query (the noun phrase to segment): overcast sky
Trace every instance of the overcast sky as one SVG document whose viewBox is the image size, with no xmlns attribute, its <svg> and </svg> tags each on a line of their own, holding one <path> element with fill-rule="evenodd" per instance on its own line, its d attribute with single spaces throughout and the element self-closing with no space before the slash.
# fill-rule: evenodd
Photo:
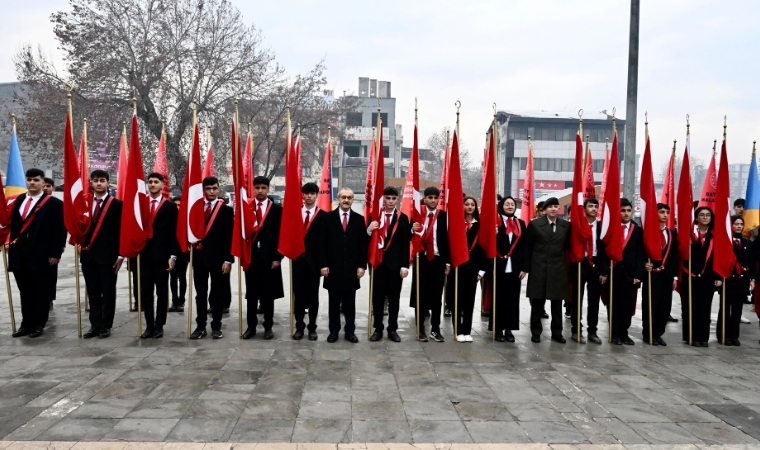
<svg viewBox="0 0 760 450">
<path fill-rule="evenodd" d="M 616 106 L 618 116 L 625 119 L 630 2 L 617 0 L 552 1 L 534 0 L 488 1 L 416 1 L 348 2 L 305 0 L 251 1 L 233 0 L 247 23 L 253 23 L 262 31 L 266 44 L 292 74 L 306 71 L 324 58 L 330 86 L 338 94 L 357 91 L 360 75 L 392 82 L 392 93 L 397 99 L 397 122 L 404 126 L 404 144 L 411 147 L 415 95 L 419 103 L 420 140 L 424 143 L 430 134 L 455 123 L 455 100 L 461 100 L 461 135 L 473 155 L 479 155 L 495 101 L 500 109 L 586 111 L 612 110 Z M 679 153 L 683 151 L 686 113 L 691 114 L 692 152 L 706 160 L 710 155 L 713 139 L 721 139 L 724 114 L 728 116 L 729 162 L 750 162 L 752 141 L 760 136 L 760 96 L 756 81 L 760 76 L 760 35 L 757 31 L 760 3 L 752 0 L 724 2 L 713 0 L 643 0 L 641 8 L 637 152 L 643 152 L 644 111 L 648 111 L 656 172 L 667 159 L 674 139 L 678 139 Z M 19 45 L 26 43 L 41 44 L 44 50 L 61 61 L 49 18 L 53 11 L 69 8 L 65 0 L 39 0 L 15 3 L 4 9 L 4 45 L 0 46 L 0 81 L 16 80 L 11 57 Z"/>
</svg>

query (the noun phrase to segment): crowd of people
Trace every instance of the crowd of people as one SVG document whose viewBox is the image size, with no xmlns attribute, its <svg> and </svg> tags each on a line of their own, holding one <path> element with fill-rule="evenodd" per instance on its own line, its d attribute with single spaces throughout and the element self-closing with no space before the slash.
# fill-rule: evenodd
<svg viewBox="0 0 760 450">
<path fill-rule="evenodd" d="M 696 207 L 690 261 L 680 261 L 675 230 L 666 227 L 671 211 L 666 204 L 658 204 L 662 260 L 650 261 L 644 252 L 642 228 L 633 221 L 633 206 L 627 198 L 620 199 L 624 259 L 611 265 L 600 237 L 599 202 L 594 197 L 584 201 L 584 216 L 572 220 L 587 220 L 593 233 L 580 263 L 567 262 L 571 223 L 559 216 L 560 202 L 552 197 L 539 204 L 536 218 L 527 223 L 516 216 L 517 202 L 511 195 L 499 199 L 497 225 L 480 223 L 478 200 L 471 196 L 463 196 L 464 217 L 452 218 L 439 208 L 440 190 L 430 186 L 423 191 L 421 219 L 415 222 L 398 210 L 400 195 L 394 187 L 385 187 L 383 211 L 378 220 L 367 223 L 363 216 L 353 211 L 354 193 L 345 187 L 337 193 L 338 208 L 327 212 L 316 205 L 319 188 L 314 182 L 301 186 L 305 253 L 292 263 L 295 329 L 292 339 L 317 340 L 320 280 L 328 293 L 328 342 L 336 342 L 342 329 L 345 340 L 356 344 L 355 321 L 356 293 L 367 268 L 368 245 L 376 232 L 382 247 L 382 259 L 373 269 L 371 341 L 387 339 L 400 343 L 398 319 L 403 279 L 412 276 L 409 306 L 415 309 L 415 334 L 420 341 L 444 342 L 441 319 L 451 317 L 456 342 L 472 342 L 472 323 L 479 283 L 487 299 L 488 327 L 498 342 L 515 342 L 513 331 L 520 329 L 521 284 L 527 278 L 526 293 L 529 300 L 531 341 L 540 343 L 549 300 L 551 340 L 564 344 L 564 318 L 571 320 L 571 338 L 579 343 L 602 344 L 598 331 L 600 304 L 606 307 L 610 343 L 617 345 L 634 345 L 629 331 L 641 290 L 643 341 L 653 345 L 666 345 L 663 336 L 671 315 L 673 290 L 680 291 L 683 340 L 695 346 L 708 347 L 713 297 L 716 291 L 722 296 L 717 329 L 718 342 L 739 346 L 741 311 L 749 293 L 753 288 L 759 241 L 743 238 L 742 199 L 736 201 L 732 225 L 736 268 L 731 278 L 719 278 L 712 269 L 714 213 L 709 207 Z M 13 273 L 21 298 L 22 323 L 12 337 L 42 336 L 55 295 L 58 265 L 66 243 L 62 202 L 52 195 L 52 183 L 39 168 L 26 171 L 27 193 L 16 198 L 11 210 L 8 270 Z M 181 250 L 176 233 L 179 198 L 164 198 L 164 176 L 153 172 L 146 177 L 153 231 L 139 257 L 128 262 L 135 286 L 140 286 L 140 303 L 146 326 L 141 338 L 162 338 L 168 312 L 183 312 L 190 254 Z M 109 193 L 109 173 L 96 169 L 90 176 L 92 199 L 91 222 L 84 244 L 78 249 L 89 301 L 89 328 L 83 338 L 109 338 L 115 314 L 117 276 L 124 260 L 119 254 L 122 202 Z M 206 337 L 209 314 L 212 339 L 222 339 L 222 321 L 231 304 L 230 274 L 234 260 L 231 252 L 234 211 L 220 199 L 219 179 L 203 178 L 205 238 L 193 246 L 192 268 L 195 293 L 196 326 L 189 339 Z M 274 301 L 285 296 L 279 244 L 283 208 L 269 198 L 270 182 L 266 177 L 255 177 L 253 206 L 257 227 L 251 239 L 251 265 L 245 270 L 246 326 L 242 339 L 253 339 L 261 323 L 265 340 L 273 339 Z M 470 259 L 455 270 L 451 268 L 448 225 L 452 220 L 464 220 Z M 477 241 L 481 226 L 495 227 L 497 258 L 490 261 Z M 419 253 L 410 259 L 410 246 L 416 235 Z M 586 309 L 585 336 L 583 314 L 584 297 Z"/>
</svg>

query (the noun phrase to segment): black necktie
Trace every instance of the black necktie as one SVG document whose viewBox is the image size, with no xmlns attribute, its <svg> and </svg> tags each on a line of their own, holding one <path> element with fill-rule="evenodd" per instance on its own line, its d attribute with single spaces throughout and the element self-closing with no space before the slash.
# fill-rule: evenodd
<svg viewBox="0 0 760 450">
<path fill-rule="evenodd" d="M 552 231 L 553 232 L 557 231 L 556 230 L 556 223 L 551 223 Z"/>
</svg>

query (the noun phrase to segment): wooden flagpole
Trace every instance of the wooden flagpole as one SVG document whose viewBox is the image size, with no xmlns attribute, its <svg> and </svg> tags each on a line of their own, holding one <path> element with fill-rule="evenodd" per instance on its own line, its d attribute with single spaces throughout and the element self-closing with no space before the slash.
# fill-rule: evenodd
<svg viewBox="0 0 760 450">
<path fill-rule="evenodd" d="M 78 245 L 75 245 L 75 277 L 77 312 L 77 325 L 78 337 L 82 338 L 81 315 L 81 301 L 79 272 L 80 274 L 79 259 L 80 253 Z M 10 311 L 13 331 L 16 332 L 14 314 L 12 306 L 11 291 L 7 269 L 6 252 L 7 248 L 5 245 L 3 254 L 6 272 L 6 280 L 9 302 L 11 305 Z M 73 116 L 71 96 L 72 86 L 67 95 L 69 120 L 72 125 L 71 132 L 73 141 Z M 15 126 L 15 114 L 12 118 L 13 125 Z M 85 122 L 85 131 L 86 129 L 86 120 Z"/>
<path fill-rule="evenodd" d="M 7 294 L 9 305 L 9 309 L 12 331 L 13 333 L 17 332 L 13 305 L 11 288 L 8 270 L 7 253 L 7 245 L 2 245 L 2 251 L 4 268 L 6 285 Z M 79 307 L 79 303 L 77 303 L 77 313 L 79 318 L 80 312 Z M 79 337 L 81 337 L 81 324 L 79 330 Z M 78 284 L 78 276 L 77 278 L 77 286 Z M 75 263 L 79 262 L 75 260 Z M 81 323 L 81 320 L 78 322 Z"/>
<path fill-rule="evenodd" d="M 235 116 L 233 120 L 235 121 L 235 131 L 236 135 L 232 137 L 232 149 L 234 165 L 235 177 L 239 184 L 238 187 L 242 186 L 240 175 L 240 163 L 239 158 L 240 154 L 239 143 L 239 120 L 238 101 L 236 97 L 234 101 L 235 107 Z M 238 313 L 239 339 L 242 339 L 243 331 L 243 321 L 242 316 L 243 312 L 242 297 L 242 262 L 241 258 L 238 258 L 237 276 L 238 278 Z M 240 191 L 235 191 L 235 205 L 236 209 L 240 207 L 240 200 L 239 202 Z M 242 211 L 236 211 L 239 218 L 243 211 Z M 250 133 L 250 122 L 249 124 L 249 135 Z M 241 227 L 244 227 L 241 221 Z"/>
<path fill-rule="evenodd" d="M 138 316 L 137 320 L 138 324 L 138 338 L 140 338 L 142 334 L 142 322 L 141 299 L 141 281 L 141 260 L 139 252 L 137 258 L 137 310 Z M 137 114 L 136 97 L 135 99 L 134 86 L 133 89 L 133 111 L 135 115 Z"/>
<path fill-rule="evenodd" d="M 290 260 L 289 275 L 289 286 L 290 308 L 290 335 L 293 336 L 295 327 L 295 318 L 294 316 L 295 300 L 293 288 L 293 259 Z M 286 104 L 286 125 L 287 129 L 286 140 L 286 167 L 290 158 L 291 146 L 291 129 L 290 106 Z M 262 225 L 257 223 L 257 227 Z"/>
<path fill-rule="evenodd" d="M 188 275 L 188 281 L 187 302 L 188 308 L 187 321 L 187 340 L 191 339 L 192 330 L 193 308 L 193 273 L 194 245 L 190 243 L 190 255 Z M 194 130 L 197 123 L 197 98 L 193 102 L 193 130 Z M 188 202 L 190 199 L 183 199 L 184 202 Z M 195 132 L 193 131 L 193 141 L 195 138 Z M 195 144 L 192 141 L 191 150 Z M 188 204 L 188 210 L 192 206 Z M 192 157 L 192 150 L 191 151 L 190 159 Z M 188 160 L 188 164 L 190 164 L 190 160 Z M 189 223 L 187 225 L 189 228 Z"/>
</svg>

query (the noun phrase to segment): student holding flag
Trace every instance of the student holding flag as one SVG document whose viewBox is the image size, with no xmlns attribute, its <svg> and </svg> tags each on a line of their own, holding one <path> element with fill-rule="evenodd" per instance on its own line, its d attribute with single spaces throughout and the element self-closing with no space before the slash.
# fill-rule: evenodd
<svg viewBox="0 0 760 450">
<path fill-rule="evenodd" d="M 751 241 L 743 237 L 744 219 L 739 215 L 733 215 L 731 219 L 732 225 L 732 246 L 736 261 L 735 266 L 730 278 L 726 278 L 725 299 L 722 299 L 716 326 L 716 332 L 719 342 L 729 346 L 741 346 L 739 339 L 741 316 L 744 302 L 748 293 L 754 289 L 755 281 L 755 265 L 756 261 L 755 250 Z M 723 322 L 724 313 L 725 314 L 725 342 L 722 338 Z M 723 305 L 727 306 L 724 312 Z"/>
<path fill-rule="evenodd" d="M 669 319 L 672 303 L 673 291 L 677 288 L 679 267 L 678 254 L 678 242 L 676 238 L 676 231 L 667 227 L 671 214 L 670 207 L 664 203 L 658 203 L 657 207 L 659 219 L 660 240 L 661 256 L 656 260 L 648 261 L 645 265 L 645 270 L 652 273 L 646 276 L 643 282 L 643 296 L 647 296 L 651 289 L 652 301 L 652 316 L 651 320 L 652 328 L 653 345 L 666 346 L 663 336 Z M 642 300 L 642 308 L 643 340 L 648 342 L 649 336 L 649 303 L 646 297 Z"/>
<path fill-rule="evenodd" d="M 515 217 L 516 207 L 516 200 L 510 196 L 506 196 L 498 203 L 499 221 L 497 232 L 496 289 L 497 294 L 495 315 L 496 341 L 501 342 L 514 342 L 515 338 L 512 331 L 519 329 L 519 317 L 521 282 L 525 277 L 524 264 L 527 236 L 527 228 L 524 221 L 520 218 Z M 492 311 L 490 321 L 494 322 Z"/>
</svg>

